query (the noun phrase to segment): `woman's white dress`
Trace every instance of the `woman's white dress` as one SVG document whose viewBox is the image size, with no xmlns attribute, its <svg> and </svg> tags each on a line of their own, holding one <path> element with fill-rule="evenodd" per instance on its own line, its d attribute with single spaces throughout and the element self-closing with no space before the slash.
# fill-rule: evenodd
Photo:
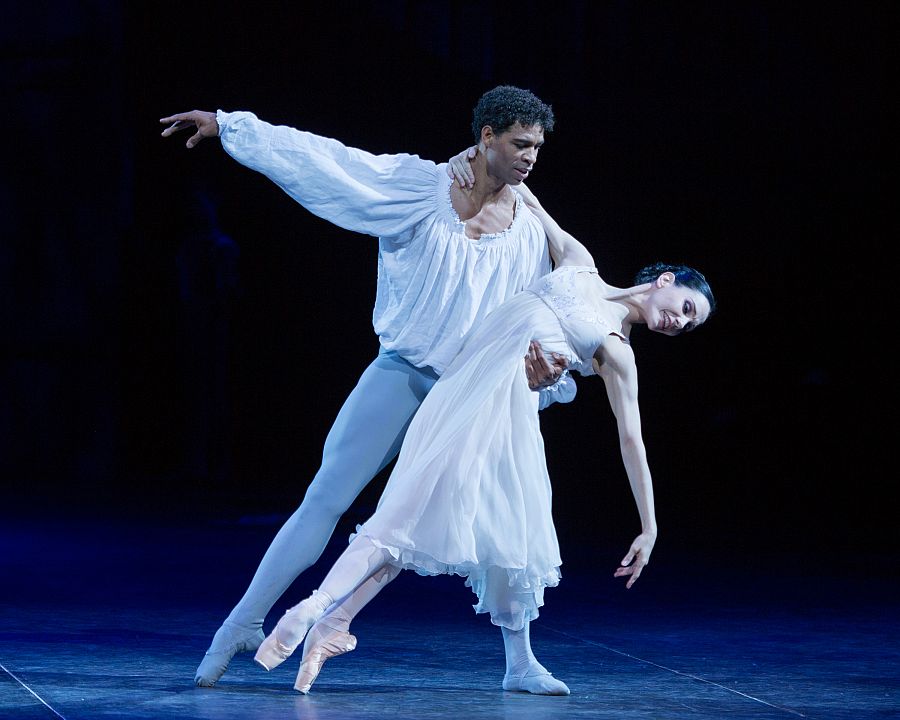
<svg viewBox="0 0 900 720">
<path fill-rule="evenodd" d="M 545 587 L 559 584 L 561 559 L 551 512 L 551 492 L 538 416 L 538 394 L 528 388 L 523 359 L 533 338 L 540 341 L 545 353 L 557 352 L 568 358 L 569 368 L 583 375 L 593 374 L 593 355 L 611 334 L 622 337 L 623 305 L 602 299 L 609 289 L 592 268 L 563 265 L 490 313 L 472 332 L 460 352 L 430 392 L 411 423 L 396 464 L 373 516 L 357 531 L 390 552 L 396 564 L 423 574 L 460 574 L 478 597 L 477 612 L 489 612 L 493 623 L 516 630 L 538 616 Z"/>
</svg>

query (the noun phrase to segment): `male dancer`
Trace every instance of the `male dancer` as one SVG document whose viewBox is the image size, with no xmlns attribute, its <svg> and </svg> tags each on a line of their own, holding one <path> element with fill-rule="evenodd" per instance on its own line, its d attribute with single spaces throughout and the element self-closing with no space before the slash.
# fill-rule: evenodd
<svg viewBox="0 0 900 720">
<path fill-rule="evenodd" d="M 501 85 L 484 94 L 475 106 L 472 129 L 480 151 L 472 165 L 477 179 L 473 188 L 454 185 L 444 167 L 412 155 L 373 155 L 325 137 L 260 121 L 251 112 L 186 112 L 161 119 L 164 138 L 188 127 L 197 130 L 186 142 L 191 149 L 205 138 L 220 136 L 223 148 L 240 163 L 265 175 L 311 212 L 344 228 L 379 237 L 378 281 L 373 322 L 382 348 L 347 399 L 325 441 L 322 464 L 299 507 L 275 536 L 246 592 L 215 635 L 194 679 L 199 686 L 211 686 L 222 676 L 235 652 L 256 650 L 264 638 L 262 624 L 267 613 L 296 577 L 320 557 L 338 520 L 369 481 L 397 455 L 410 420 L 432 385 L 457 353 L 469 329 L 486 314 L 551 269 L 543 226 L 511 188 L 525 180 L 554 121 L 552 109 L 527 90 Z M 503 689 L 545 694 L 568 694 L 568 689 L 533 658 L 527 625 L 517 633 L 502 627 L 507 661 Z M 574 398 L 574 383 L 564 370 L 564 363 L 547 364 L 536 346 L 524 360 L 531 387 L 541 390 L 540 407 Z M 352 614 L 333 613 L 327 622 L 346 640 L 340 653 L 353 648 L 356 639 L 346 632 L 353 615 L 397 574 L 388 572 L 361 587 L 348 604 Z"/>
</svg>

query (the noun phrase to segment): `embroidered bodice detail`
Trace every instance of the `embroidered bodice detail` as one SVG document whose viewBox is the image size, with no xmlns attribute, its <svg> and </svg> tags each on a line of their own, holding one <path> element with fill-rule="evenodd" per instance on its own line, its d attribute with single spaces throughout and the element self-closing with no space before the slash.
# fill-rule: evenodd
<svg viewBox="0 0 900 720">
<path fill-rule="evenodd" d="M 625 311 L 620 304 L 602 299 L 601 287 L 605 287 L 595 268 L 582 266 L 563 266 L 539 279 L 529 290 L 538 296 L 553 312 L 559 319 L 569 351 L 569 367 L 584 375 L 593 374 L 593 356 L 609 335 L 613 334 L 628 342 L 621 329 Z M 584 275 L 589 275 L 597 284 L 597 295 L 585 292 Z M 544 348 L 545 352 L 550 350 L 559 352 L 558 348 Z"/>
</svg>

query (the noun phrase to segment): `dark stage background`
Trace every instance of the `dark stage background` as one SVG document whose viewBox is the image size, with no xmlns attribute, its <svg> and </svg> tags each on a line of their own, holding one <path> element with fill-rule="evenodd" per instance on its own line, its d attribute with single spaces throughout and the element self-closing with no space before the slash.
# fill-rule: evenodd
<svg viewBox="0 0 900 720">
<path fill-rule="evenodd" d="M 413 152 L 440 162 L 470 144 L 470 110 L 482 92 L 502 82 L 528 87 L 553 106 L 558 118 L 529 184 L 566 228 L 587 242 L 608 282 L 627 285 L 637 267 L 662 258 L 701 267 L 713 284 L 721 309 L 699 333 L 673 340 L 636 332 L 645 438 L 655 479 L 661 536 L 655 556 L 741 564 L 769 564 L 779 573 L 816 563 L 864 575 L 896 550 L 888 456 L 896 435 L 887 422 L 888 367 L 879 347 L 891 338 L 893 303 L 878 298 L 895 271 L 879 254 L 890 240 L 886 206 L 896 94 L 888 70 L 888 46 L 897 36 L 886 4 L 658 4 L 615 2 L 333 2 L 302 11 L 297 3 L 174 5 L 97 2 L 14 3 L 0 27 L 4 133 L 0 278 L 4 316 L 0 443 L 4 514 L 9 518 L 132 518 L 161 523 L 238 521 L 279 523 L 299 502 L 317 467 L 325 434 L 343 400 L 378 348 L 371 326 L 377 243 L 317 220 L 262 177 L 238 165 L 211 140 L 188 152 L 182 138 L 162 140 L 157 118 L 189 109 L 250 109 L 264 119 L 328 135 L 374 152 Z M 590 545 L 621 554 L 638 527 L 601 381 L 583 379 L 575 404 L 550 408 L 542 417 L 564 554 Z M 366 489 L 345 521 L 348 528 L 373 509 L 385 476 Z"/>
</svg>

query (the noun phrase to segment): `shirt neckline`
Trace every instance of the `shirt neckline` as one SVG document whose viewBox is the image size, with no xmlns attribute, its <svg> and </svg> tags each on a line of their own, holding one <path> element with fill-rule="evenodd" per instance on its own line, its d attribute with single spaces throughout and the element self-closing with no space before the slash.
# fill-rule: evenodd
<svg viewBox="0 0 900 720">
<path fill-rule="evenodd" d="M 461 233 L 468 241 L 475 243 L 488 242 L 506 237 L 515 230 L 516 226 L 520 223 L 524 208 L 523 201 L 520 195 L 514 191 L 515 202 L 513 211 L 514 215 L 510 224 L 503 230 L 493 233 L 482 234 L 477 238 L 473 238 L 467 235 L 465 231 L 466 222 L 461 220 L 452 203 L 451 192 L 453 180 L 444 174 L 444 177 L 448 180 L 442 196 L 448 216 L 457 231 Z"/>
</svg>

